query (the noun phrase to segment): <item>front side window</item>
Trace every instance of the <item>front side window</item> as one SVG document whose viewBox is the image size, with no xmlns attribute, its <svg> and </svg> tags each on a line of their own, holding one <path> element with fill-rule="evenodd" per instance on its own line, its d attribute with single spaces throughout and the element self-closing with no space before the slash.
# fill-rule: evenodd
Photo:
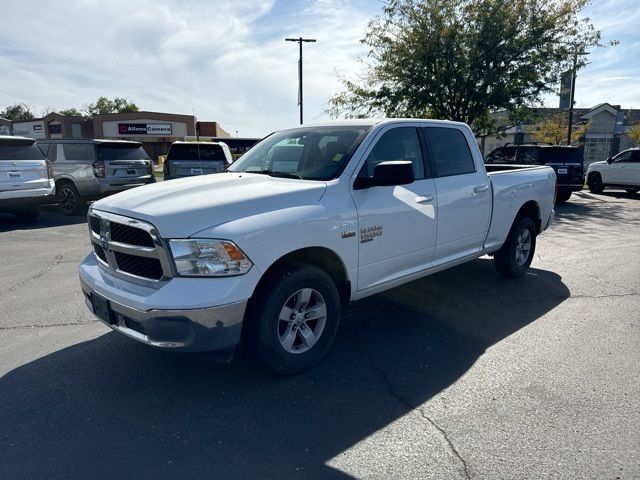
<svg viewBox="0 0 640 480">
<path fill-rule="evenodd" d="M 410 161 L 413 165 L 415 180 L 425 179 L 425 172 L 424 163 L 417 131 L 415 127 L 398 127 L 387 131 L 379 139 L 369 154 L 365 163 L 359 175 L 361 177 L 373 177 L 375 166 L 382 162 L 391 161 Z"/>
<path fill-rule="evenodd" d="M 305 127 L 277 132 L 267 137 L 252 148 L 227 169 L 228 171 L 237 172 L 257 173 L 310 180 L 329 180 L 337 177 L 343 170 L 350 157 L 363 140 L 371 126 L 328 126 L 326 127 Z"/>
<path fill-rule="evenodd" d="M 63 146 L 64 156 L 67 161 L 75 161 L 91 163 L 91 162 L 95 161 L 95 150 L 93 144 L 85 143 L 80 144 L 68 143 L 64 143 Z"/>
<path fill-rule="evenodd" d="M 630 162 L 632 151 L 621 152 L 618 156 L 617 155 L 614 159 L 614 163 L 626 163 Z"/>
<path fill-rule="evenodd" d="M 438 127 L 424 127 L 423 130 L 427 138 L 435 166 L 437 177 L 442 177 L 472 173 L 476 172 L 474 162 L 465 135 L 459 130 L 454 128 Z"/>
</svg>

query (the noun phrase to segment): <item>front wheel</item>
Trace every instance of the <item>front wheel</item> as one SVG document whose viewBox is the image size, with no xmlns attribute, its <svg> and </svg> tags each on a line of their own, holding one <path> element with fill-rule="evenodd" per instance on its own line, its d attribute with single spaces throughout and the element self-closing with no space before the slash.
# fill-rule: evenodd
<svg viewBox="0 0 640 480">
<path fill-rule="evenodd" d="M 595 193 L 598 194 L 604 192 L 604 185 L 601 177 L 599 173 L 594 173 L 589 176 L 588 181 L 588 187 L 591 193 Z"/>
<path fill-rule="evenodd" d="M 632 194 L 638 193 L 639 190 L 640 192 L 640 188 L 629 188 L 625 189 L 627 193 Z"/>
<path fill-rule="evenodd" d="M 323 271 L 311 266 L 301 265 L 287 265 L 280 268 L 270 276 L 250 302 L 244 328 L 244 338 L 248 351 L 257 364 L 275 373 L 287 375 L 298 373 L 309 368 L 320 360 L 331 346 L 339 324 L 341 307 L 339 293 L 333 280 Z"/>
<path fill-rule="evenodd" d="M 524 276 L 531 263 L 535 252 L 536 238 L 536 228 L 533 221 L 528 217 L 522 217 L 517 219 L 501 249 L 496 252 L 494 256 L 494 264 L 499 273 L 506 277 L 512 278 Z"/>
</svg>

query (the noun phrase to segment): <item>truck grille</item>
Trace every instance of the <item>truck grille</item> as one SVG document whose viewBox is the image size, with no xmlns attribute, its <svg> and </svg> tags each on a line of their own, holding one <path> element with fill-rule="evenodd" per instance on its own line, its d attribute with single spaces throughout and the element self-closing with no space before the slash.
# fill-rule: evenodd
<svg viewBox="0 0 640 480">
<path fill-rule="evenodd" d="M 145 222 L 113 214 L 91 210 L 88 219 L 90 237 L 96 257 L 111 270 L 119 273 L 153 281 L 157 281 L 171 276 L 171 269 L 167 254 L 162 242 L 153 226 Z"/>
</svg>

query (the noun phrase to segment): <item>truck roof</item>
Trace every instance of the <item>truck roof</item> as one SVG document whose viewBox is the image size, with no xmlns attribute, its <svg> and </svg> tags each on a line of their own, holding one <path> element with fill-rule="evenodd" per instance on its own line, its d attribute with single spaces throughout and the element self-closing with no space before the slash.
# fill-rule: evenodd
<svg viewBox="0 0 640 480">
<path fill-rule="evenodd" d="M 300 125 L 299 127 L 318 127 L 323 126 L 327 127 L 336 126 L 354 126 L 358 125 L 371 126 L 380 124 L 395 123 L 409 123 L 419 121 L 423 122 L 426 121 L 432 123 L 439 123 L 449 125 L 467 125 L 461 122 L 457 122 L 446 120 L 411 118 L 367 118 L 363 119 L 349 119 L 318 122 Z"/>
</svg>

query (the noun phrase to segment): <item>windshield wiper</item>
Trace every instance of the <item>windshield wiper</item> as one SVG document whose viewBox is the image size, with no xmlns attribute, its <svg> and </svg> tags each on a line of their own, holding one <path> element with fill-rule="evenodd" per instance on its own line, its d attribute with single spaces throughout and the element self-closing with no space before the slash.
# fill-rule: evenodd
<svg viewBox="0 0 640 480">
<path fill-rule="evenodd" d="M 273 177 L 288 178 L 298 179 L 302 179 L 303 178 L 298 175 L 292 174 L 287 172 L 275 171 L 268 169 L 267 170 L 255 171 L 248 172 L 246 173 L 251 173 L 266 174 Z"/>
</svg>

